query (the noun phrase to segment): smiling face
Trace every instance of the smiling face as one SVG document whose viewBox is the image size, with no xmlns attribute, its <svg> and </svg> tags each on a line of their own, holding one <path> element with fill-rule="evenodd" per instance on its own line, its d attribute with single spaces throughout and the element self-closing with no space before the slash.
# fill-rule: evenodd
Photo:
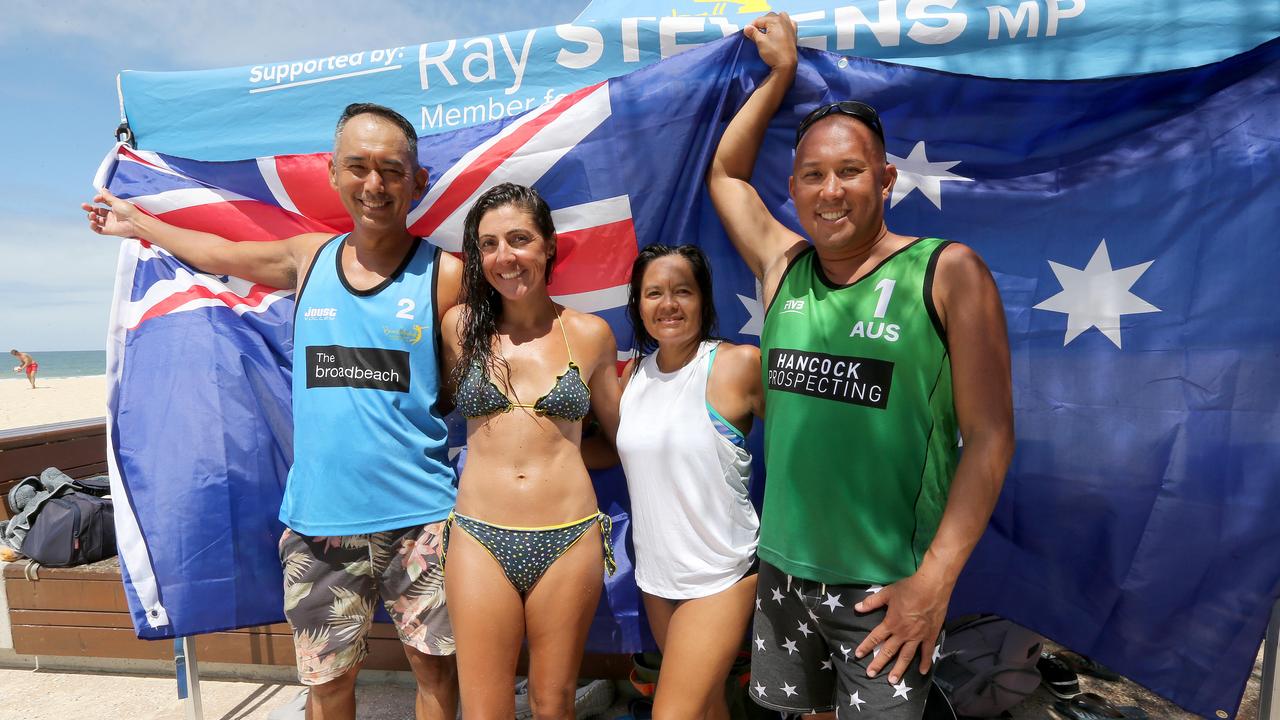
<svg viewBox="0 0 1280 720">
<path fill-rule="evenodd" d="M 678 348 L 702 340 L 703 300 L 692 266 L 688 260 L 675 254 L 658 257 L 651 261 L 645 269 L 640 287 L 639 313 L 647 333 L 662 347 Z"/>
<path fill-rule="evenodd" d="M 837 253 L 849 248 L 859 248 L 873 241 L 884 231 L 884 203 L 890 194 L 897 172 L 893 165 L 886 164 L 883 149 L 869 128 L 859 121 L 843 115 L 833 114 L 815 123 L 804 136 L 796 150 L 794 173 L 790 180 L 790 191 L 796 207 L 799 222 L 820 254 Z"/>
<path fill-rule="evenodd" d="M 377 232 L 404 230 L 407 216 L 416 200 L 422 196 L 427 184 L 427 172 L 418 165 L 401 130 L 388 121 L 371 113 L 350 117 L 337 141 L 330 163 L 330 183 L 339 196 L 357 228 Z"/>
<path fill-rule="evenodd" d="M 539 231 L 532 213 L 513 204 L 507 204 L 488 209 L 478 222 L 477 245 L 485 279 L 505 298 L 515 300 L 533 291 L 545 291 L 551 264 L 555 255 L 555 237 L 545 238 Z"/>
</svg>

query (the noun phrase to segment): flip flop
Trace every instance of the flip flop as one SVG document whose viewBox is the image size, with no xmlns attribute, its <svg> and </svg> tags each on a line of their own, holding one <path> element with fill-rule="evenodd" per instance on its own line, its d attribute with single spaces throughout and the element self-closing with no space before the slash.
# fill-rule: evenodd
<svg viewBox="0 0 1280 720">
<path fill-rule="evenodd" d="M 1052 709 L 1069 720 L 1149 720 L 1148 713 L 1136 706 L 1115 706 L 1105 699 L 1093 693 L 1083 693 L 1068 700 L 1055 702 Z"/>
</svg>

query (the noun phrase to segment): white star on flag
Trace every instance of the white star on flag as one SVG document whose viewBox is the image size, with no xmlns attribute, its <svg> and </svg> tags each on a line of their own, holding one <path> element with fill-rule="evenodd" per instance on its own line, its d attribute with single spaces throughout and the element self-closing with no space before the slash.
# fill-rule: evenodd
<svg viewBox="0 0 1280 720">
<path fill-rule="evenodd" d="M 935 646 L 932 656 L 931 662 L 936 664 L 941 657 L 941 644 Z"/>
<path fill-rule="evenodd" d="M 908 699 L 908 694 L 913 688 L 908 687 L 904 679 L 903 681 L 893 686 L 895 691 L 893 697 L 901 697 L 904 699 Z"/>
<path fill-rule="evenodd" d="M 786 641 L 781 646 L 787 650 L 789 655 L 794 653 L 798 651 L 798 649 L 795 641 L 790 639 L 786 639 Z"/>
<path fill-rule="evenodd" d="M 749 318 L 739 331 L 742 334 L 760 336 L 762 332 L 764 318 L 763 291 L 761 283 L 758 278 L 755 282 L 755 297 L 753 298 L 734 293 L 749 313 Z"/>
<path fill-rule="evenodd" d="M 884 589 L 882 585 L 872 585 L 865 590 L 865 594 L 875 594 L 879 592 Z"/>
<path fill-rule="evenodd" d="M 829 670 L 833 669 L 833 663 L 830 657 L 821 663 L 820 669 Z"/>
<path fill-rule="evenodd" d="M 949 172 L 950 168 L 958 165 L 960 161 L 944 161 L 932 162 L 927 159 L 924 141 L 919 141 L 907 157 L 903 158 L 887 153 L 887 158 L 898 170 L 897 180 L 893 188 L 890 207 L 894 207 L 914 190 L 918 189 L 924 195 L 940 210 L 942 205 L 941 196 L 941 182 L 946 181 L 972 182 L 972 178 L 965 177 Z"/>
<path fill-rule="evenodd" d="M 846 663 L 849 659 L 849 656 L 853 649 L 841 645 L 840 650 L 844 656 Z"/>
<path fill-rule="evenodd" d="M 801 622 L 803 623 L 799 623 L 798 630 L 800 632 L 807 638 L 811 634 L 814 632 L 810 630 L 807 623 Z"/>
<path fill-rule="evenodd" d="M 796 691 L 796 686 L 784 683 L 782 687 L 782 691 L 789 697 L 799 694 Z"/>
<path fill-rule="evenodd" d="M 1067 326 L 1063 343 L 1064 347 L 1088 329 L 1097 328 L 1118 348 L 1122 348 L 1120 320 L 1123 315 L 1160 312 L 1161 310 L 1129 291 L 1133 285 L 1152 264 L 1154 260 L 1123 268 L 1113 269 L 1105 242 L 1102 240 L 1084 269 L 1076 269 L 1052 261 L 1048 261 L 1063 290 L 1034 306 L 1034 308 L 1067 314 Z"/>
<path fill-rule="evenodd" d="M 850 699 L 850 705 L 860 712 L 860 705 L 868 702 L 863 700 L 860 697 L 860 691 L 851 694 Z"/>
<path fill-rule="evenodd" d="M 756 635 L 754 641 L 757 648 L 761 651 L 765 651 L 766 649 L 764 640 L 760 636 Z"/>
<path fill-rule="evenodd" d="M 766 696 L 766 688 L 761 684 L 757 684 L 754 688 L 758 696 L 762 697 Z"/>
<path fill-rule="evenodd" d="M 776 586 L 772 591 L 772 595 L 773 595 L 771 599 L 775 601 L 780 605 L 782 600 L 784 596 Z"/>
<path fill-rule="evenodd" d="M 842 603 L 839 600 L 838 595 L 833 595 L 828 592 L 827 599 L 821 604 L 829 606 L 831 612 L 835 611 L 837 607 L 843 607 Z"/>
</svg>

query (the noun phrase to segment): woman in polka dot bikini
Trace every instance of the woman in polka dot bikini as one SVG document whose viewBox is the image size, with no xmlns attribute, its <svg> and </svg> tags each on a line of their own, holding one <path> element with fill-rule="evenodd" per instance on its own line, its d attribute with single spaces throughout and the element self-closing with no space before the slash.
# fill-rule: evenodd
<svg viewBox="0 0 1280 720">
<path fill-rule="evenodd" d="M 483 193 L 464 220 L 464 302 L 447 312 L 442 322 L 443 355 L 459 412 L 467 418 L 467 461 L 460 480 L 456 509 L 446 536 L 446 595 L 455 634 L 462 704 L 469 719 L 514 717 L 513 680 L 522 640 L 528 638 L 530 700 L 542 716 L 572 718 L 576 676 L 590 623 L 601 592 L 604 568 L 613 569 L 609 518 L 598 511 L 595 493 L 580 451 L 584 418 L 592 411 L 610 440 L 617 434 L 619 394 L 615 339 L 604 320 L 554 304 L 547 290 L 557 252 L 555 231 L 547 203 L 532 189 L 507 183 Z"/>
</svg>

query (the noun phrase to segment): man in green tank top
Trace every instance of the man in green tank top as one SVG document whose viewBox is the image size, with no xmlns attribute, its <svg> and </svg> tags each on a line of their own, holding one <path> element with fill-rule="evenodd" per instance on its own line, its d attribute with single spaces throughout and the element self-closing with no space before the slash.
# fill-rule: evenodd
<svg viewBox="0 0 1280 720">
<path fill-rule="evenodd" d="M 819 107 L 799 126 L 790 193 L 808 242 L 773 217 L 749 182 L 765 130 L 796 75 L 796 27 L 785 14 L 759 18 L 745 29 L 771 70 L 726 129 L 707 176 L 708 189 L 729 236 L 762 285 L 766 312 L 761 341 L 766 398 L 765 459 L 768 472 L 759 551 L 762 562 L 753 641 L 752 698 L 766 706 L 790 712 L 872 711 L 876 717 L 920 718 L 945 614 L 957 577 L 989 520 L 1014 448 L 1010 366 L 1003 310 L 994 281 L 981 259 L 968 247 L 934 238 L 910 238 L 888 231 L 883 213 L 898 173 L 886 160 L 883 129 L 874 108 L 850 101 Z"/>
</svg>

